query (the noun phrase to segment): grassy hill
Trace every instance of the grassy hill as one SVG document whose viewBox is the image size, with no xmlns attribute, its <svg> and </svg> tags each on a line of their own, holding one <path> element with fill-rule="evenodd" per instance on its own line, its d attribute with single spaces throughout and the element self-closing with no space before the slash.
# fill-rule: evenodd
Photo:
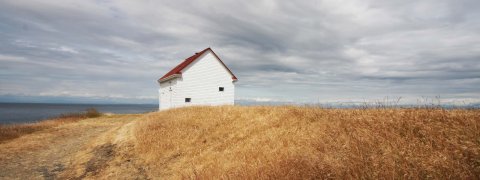
<svg viewBox="0 0 480 180">
<path fill-rule="evenodd" d="M 478 178 L 480 173 L 480 112 L 471 110 L 415 109 L 330 109 L 295 107 L 193 107 L 148 114 L 135 126 L 136 152 L 150 168 L 152 176 L 206 178 L 210 177 L 262 179 L 279 178 L 370 178 Z"/>
<path fill-rule="evenodd" d="M 280 106 L 276 107 L 268 106 L 252 107 L 225 106 L 221 107 L 190 107 L 133 116 L 129 115 L 93 118 L 70 123 L 50 129 L 48 133 L 79 131 L 74 137 L 85 136 L 81 134 L 82 128 L 89 129 L 90 136 L 71 154 L 58 163 L 64 168 L 46 167 L 52 177 L 69 178 L 148 178 L 161 177 L 171 179 L 184 178 L 209 179 L 213 178 L 252 179 L 357 178 L 365 179 L 380 178 L 432 178 L 443 179 L 450 178 L 471 179 L 480 178 L 480 110 L 410 109 L 327 109 L 308 107 Z M 0 143 L 0 152 L 15 143 L 28 142 L 29 138 L 38 137 L 35 132 L 26 136 Z M 0 168 L 6 168 L 9 164 L 0 155 Z M 68 135 L 62 134 L 62 138 L 68 140 Z M 31 154 L 33 150 L 24 150 Z M 61 128 L 72 128 L 67 131 Z"/>
</svg>

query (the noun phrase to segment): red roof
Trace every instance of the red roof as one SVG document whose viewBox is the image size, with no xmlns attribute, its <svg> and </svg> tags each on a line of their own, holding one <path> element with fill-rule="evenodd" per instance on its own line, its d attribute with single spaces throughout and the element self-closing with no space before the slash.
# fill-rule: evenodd
<svg viewBox="0 0 480 180">
<path fill-rule="evenodd" d="M 198 58 L 208 51 L 211 51 L 213 54 L 221 63 L 229 72 L 232 76 L 232 80 L 237 80 L 237 78 L 235 76 L 230 70 L 222 61 L 213 51 L 211 48 L 207 48 L 199 52 L 198 52 L 186 59 L 181 63 L 171 70 L 166 74 L 159 79 L 159 82 L 171 76 L 176 74 L 180 75 L 182 70 L 197 59 Z"/>
</svg>

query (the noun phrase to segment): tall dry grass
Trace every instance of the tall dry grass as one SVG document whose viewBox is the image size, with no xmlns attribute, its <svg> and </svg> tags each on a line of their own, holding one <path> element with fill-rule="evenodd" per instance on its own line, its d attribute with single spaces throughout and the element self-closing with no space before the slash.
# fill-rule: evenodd
<svg viewBox="0 0 480 180">
<path fill-rule="evenodd" d="M 409 109 L 327 109 L 308 107 L 239 107 L 225 106 L 223 107 L 193 107 L 170 110 L 147 115 L 143 120 L 138 122 L 135 131 L 136 142 L 135 151 L 146 163 L 149 175 L 155 177 L 182 178 L 287 179 L 324 178 L 375 179 L 379 178 L 396 179 L 414 179 L 421 178 L 452 179 L 450 178 L 469 179 L 480 178 L 480 110 Z"/>
<path fill-rule="evenodd" d="M 97 117 L 102 116 L 100 112 L 93 108 L 89 108 L 84 111 L 86 112 L 71 113 L 67 113 L 59 115 L 59 116 L 33 123 L 24 123 L 18 124 L 4 125 L 0 124 L 0 143 L 6 142 L 6 141 L 20 137 L 27 134 L 46 129 L 58 126 L 63 124 L 68 123 L 76 122 L 82 119 L 89 118 Z"/>
</svg>

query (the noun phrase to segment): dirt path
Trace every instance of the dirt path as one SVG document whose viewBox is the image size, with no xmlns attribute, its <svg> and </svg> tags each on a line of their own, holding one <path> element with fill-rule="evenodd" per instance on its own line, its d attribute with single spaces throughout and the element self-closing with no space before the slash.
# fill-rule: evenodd
<svg viewBox="0 0 480 180">
<path fill-rule="evenodd" d="M 117 135 L 117 131 L 121 130 L 123 126 L 132 122 L 142 115 L 115 115 L 108 117 L 103 117 L 83 120 L 75 123 L 65 124 L 60 126 L 26 135 L 2 144 L 0 144 L 0 179 L 55 179 L 59 177 L 64 178 L 76 178 L 80 179 L 89 176 L 98 174 L 99 170 L 111 160 L 116 146 L 114 139 Z M 81 171 L 78 177 L 74 172 Z M 84 166 L 79 170 L 79 164 Z M 85 158 L 85 164 L 82 163 Z"/>
</svg>

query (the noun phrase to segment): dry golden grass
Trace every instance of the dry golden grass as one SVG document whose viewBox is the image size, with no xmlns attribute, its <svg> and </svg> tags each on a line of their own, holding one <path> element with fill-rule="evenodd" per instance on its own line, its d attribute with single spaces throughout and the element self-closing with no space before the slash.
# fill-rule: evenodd
<svg viewBox="0 0 480 180">
<path fill-rule="evenodd" d="M 224 106 L 222 107 L 193 107 L 170 110 L 146 115 L 134 128 L 134 135 L 136 139 L 135 151 L 145 162 L 147 172 L 150 177 L 185 178 L 281 179 L 330 178 L 376 179 L 381 178 L 394 179 L 398 178 L 416 179 L 420 178 L 451 179 L 480 179 L 480 110 L 411 109 L 329 109 L 285 106 L 275 107 L 242 107 Z"/>
<path fill-rule="evenodd" d="M 76 122 L 79 120 L 87 118 L 99 117 L 101 115 L 96 109 L 90 108 L 85 111 L 87 112 L 62 114 L 57 117 L 50 119 L 41 121 L 34 123 L 13 124 L 11 125 L 0 125 L 0 143 L 2 143 L 12 139 L 14 139 L 26 134 L 30 134 L 34 132 L 54 127 L 67 123 Z"/>
<path fill-rule="evenodd" d="M 128 115 L 107 115 L 95 118 L 91 118 L 68 121 L 67 119 L 62 125 L 61 120 L 53 120 L 51 126 L 46 125 L 48 128 L 23 135 L 0 144 L 0 179 L 122 179 L 120 178 L 108 178 L 105 174 L 106 168 L 112 166 L 116 174 L 127 173 L 132 177 L 140 177 L 134 172 L 124 167 L 118 166 L 114 160 L 119 159 L 126 155 L 123 150 L 126 146 L 118 141 L 127 141 L 133 135 L 124 135 L 120 136 L 117 134 L 124 134 L 116 131 L 123 130 L 129 131 L 131 128 L 125 125 L 135 122 L 138 117 L 144 115 Z M 126 164 L 124 160 L 121 165 Z M 123 176 L 123 178 L 128 178 L 128 176 Z"/>
<path fill-rule="evenodd" d="M 35 123 L 14 124 L 10 125 L 0 125 L 0 143 L 6 142 L 6 141 L 17 138 L 23 135 L 32 133 L 38 131 L 53 127 L 59 126 L 59 125 L 72 122 L 75 122 L 84 118 L 76 117 L 70 117 L 68 118 L 58 118 L 40 121 Z"/>
</svg>

